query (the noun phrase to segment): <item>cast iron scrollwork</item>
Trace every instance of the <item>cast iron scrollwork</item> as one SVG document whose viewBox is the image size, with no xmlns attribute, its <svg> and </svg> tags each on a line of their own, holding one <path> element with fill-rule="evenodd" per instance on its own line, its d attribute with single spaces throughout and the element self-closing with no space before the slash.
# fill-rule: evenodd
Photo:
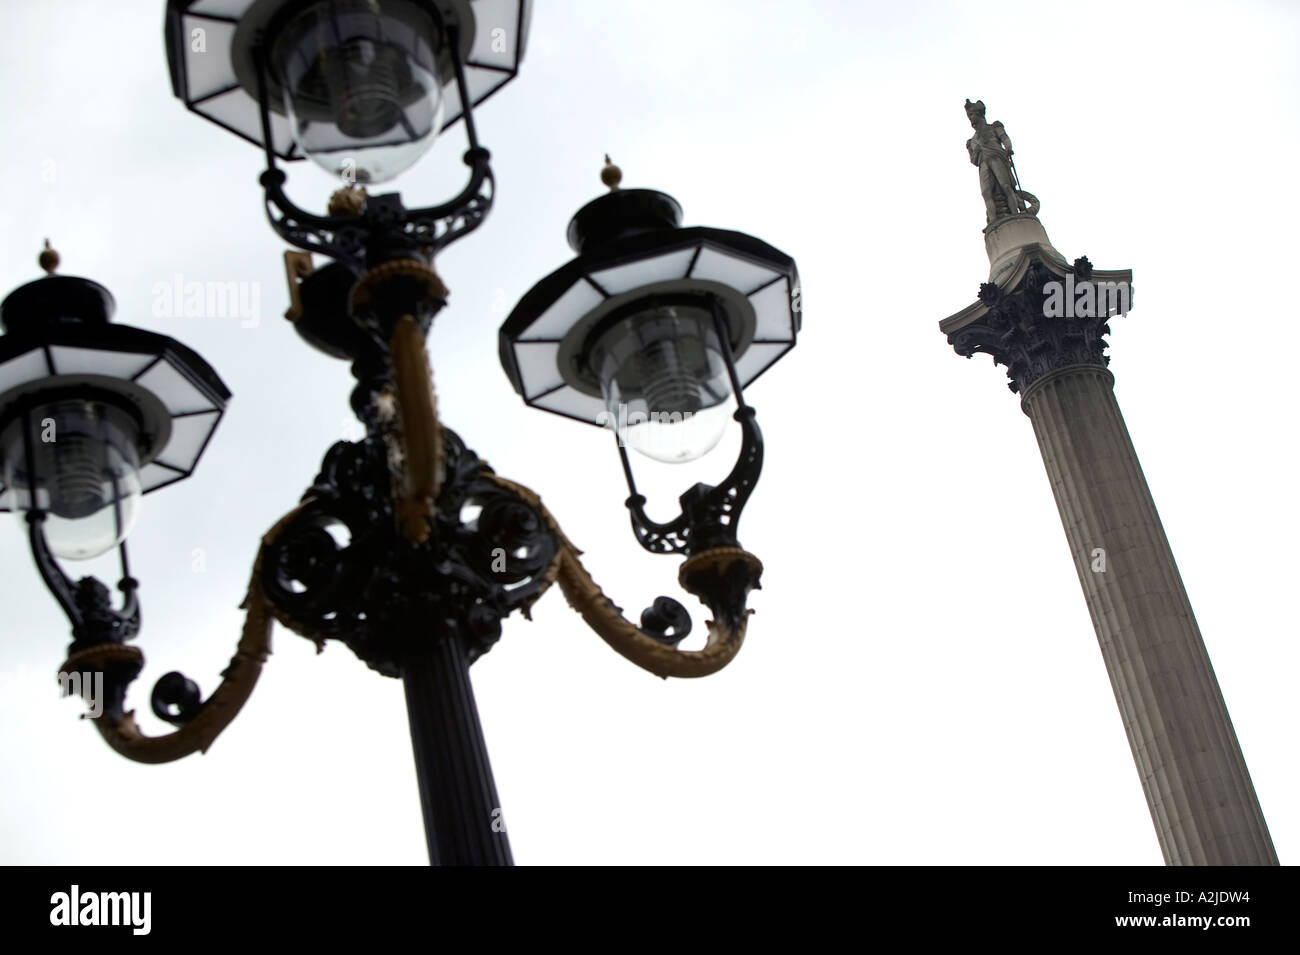
<svg viewBox="0 0 1300 955">
<path fill-rule="evenodd" d="M 173 671 L 166 674 L 157 681 L 151 695 L 151 709 L 158 718 L 177 726 L 182 726 L 192 721 L 202 709 L 202 696 L 198 685 L 178 671 Z"/>
<path fill-rule="evenodd" d="M 466 152 L 465 161 L 472 171 L 465 190 L 447 203 L 413 210 L 405 209 L 397 193 L 366 197 L 362 212 L 353 215 L 321 216 L 305 211 L 292 202 L 283 189 L 287 174 L 277 168 L 270 168 L 260 176 L 269 223 L 284 240 L 301 249 L 360 266 L 369 254 L 382 259 L 421 254 L 430 256 L 479 226 L 491 209 L 495 189 L 488 150 L 477 146 Z"/>
<path fill-rule="evenodd" d="M 118 586 L 123 595 L 122 608 L 114 609 L 109 589 L 94 577 L 84 577 L 74 584 L 65 574 L 48 546 L 43 529 L 45 512 L 29 511 L 27 515 L 29 526 L 29 540 L 35 564 L 43 580 L 69 620 L 74 638 L 73 649 L 77 650 L 103 643 L 122 643 L 136 636 L 140 626 L 140 608 L 137 595 L 138 583 L 129 573 L 125 544 L 119 545 L 122 567 L 122 578 Z"/>
<path fill-rule="evenodd" d="M 287 175 L 279 168 L 266 170 L 259 179 L 264 191 L 264 200 L 268 221 L 277 234 L 291 245 L 309 252 L 318 253 L 339 261 L 358 263 L 364 259 L 368 232 L 363 215 L 327 218 L 306 212 L 289 200 L 283 188 Z"/>
<path fill-rule="evenodd" d="M 155 764 L 173 761 L 196 752 L 205 752 L 241 710 L 254 688 L 270 649 L 272 614 L 260 587 L 262 557 L 259 553 L 242 607 L 247 611 L 238 646 L 215 691 L 204 701 L 196 684 L 177 671 L 169 672 L 158 680 L 150 697 L 154 714 L 178 728 L 161 736 L 145 736 L 125 702 L 128 687 L 143 671 L 144 656 L 138 647 L 125 643 L 139 631 L 140 616 L 135 581 L 128 575 L 123 548 L 123 608 L 113 610 L 107 587 L 92 578 L 84 578 L 73 588 L 48 552 L 37 518 L 33 521 L 33 549 L 43 576 L 73 623 L 74 640 L 60 669 L 61 679 L 80 673 L 81 694 L 102 709 L 93 721 L 102 738 L 120 755 L 138 762 Z M 277 523 L 263 539 L 263 548 L 298 514 L 296 510 Z M 102 698 L 94 701 L 93 694 L 102 687 Z"/>
<path fill-rule="evenodd" d="M 725 667 L 741 649 L 747 628 L 747 594 L 758 587 L 763 565 L 755 556 L 737 546 L 706 547 L 692 553 L 679 568 L 678 580 L 684 590 L 699 597 L 715 615 L 708 623 L 705 646 L 695 650 L 681 650 L 675 645 L 688 634 L 691 625 L 684 607 L 673 598 L 660 597 L 642 614 L 640 627 L 624 616 L 621 609 L 602 590 L 580 561 L 581 551 L 570 542 L 540 498 L 528 488 L 492 473 L 486 477 L 531 505 L 539 513 L 560 545 L 547 579 L 556 580 L 571 607 L 580 614 L 589 627 L 624 657 L 659 677 L 693 678 L 709 675 Z"/>
<path fill-rule="evenodd" d="M 692 627 L 692 621 L 684 606 L 674 598 L 661 596 L 655 599 L 650 607 L 643 610 L 640 619 L 640 629 L 649 636 L 667 645 L 674 647 L 690 634 Z"/>
<path fill-rule="evenodd" d="M 461 640 L 472 661 L 488 650 L 500 636 L 500 620 L 516 609 L 525 611 L 549 584 L 558 544 L 538 511 L 488 478 L 492 471 L 449 430 L 442 430 L 446 464 L 430 537 L 420 543 L 409 540 L 397 529 L 386 447 L 375 435 L 358 442 L 340 442 L 331 449 L 298 517 L 267 550 L 263 585 L 282 624 L 323 646 L 325 639 L 339 639 L 372 668 L 388 676 L 399 676 L 406 642 L 450 637 Z"/>
<path fill-rule="evenodd" d="M 737 528 L 741 512 L 758 480 L 763 460 L 763 441 L 753 408 L 745 404 L 734 413 L 742 429 L 742 447 L 736 463 L 721 484 L 715 486 L 699 483 L 687 490 L 679 499 L 682 510 L 672 521 L 660 523 L 649 518 L 645 510 L 646 498 L 637 492 L 628 461 L 626 449 L 620 445 L 631 495 L 627 501 L 633 530 L 640 545 L 652 553 L 689 555 L 705 548 L 738 547 Z"/>
</svg>

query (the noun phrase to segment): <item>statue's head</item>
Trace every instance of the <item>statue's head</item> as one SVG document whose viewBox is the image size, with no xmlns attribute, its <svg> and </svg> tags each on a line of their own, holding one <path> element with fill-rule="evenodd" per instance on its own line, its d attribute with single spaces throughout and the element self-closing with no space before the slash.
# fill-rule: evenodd
<svg viewBox="0 0 1300 955">
<path fill-rule="evenodd" d="M 977 117 L 982 120 L 985 114 L 985 105 L 982 100 L 973 102 L 966 98 L 965 106 L 965 110 L 969 120 L 973 123 Z"/>
</svg>

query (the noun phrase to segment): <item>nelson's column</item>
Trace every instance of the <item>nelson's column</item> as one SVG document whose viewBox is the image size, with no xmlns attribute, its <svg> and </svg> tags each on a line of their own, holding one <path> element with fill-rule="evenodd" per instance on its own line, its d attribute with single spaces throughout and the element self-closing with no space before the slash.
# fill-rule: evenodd
<svg viewBox="0 0 1300 955">
<path fill-rule="evenodd" d="M 1126 312 L 1131 300 L 1131 271 L 1095 270 L 1085 257 L 1069 263 L 1051 244 L 1037 216 L 1039 201 L 1019 188 L 1009 139 L 1001 122 L 986 123 L 984 103 L 965 102 L 974 133 L 966 147 L 978 170 L 988 223 L 983 234 L 992 269 L 975 302 L 939 324 L 959 355 L 986 352 L 1007 369 L 1011 390 L 1032 422 L 1165 859 L 1169 865 L 1277 865 L 1277 857 L 1199 629 L 1114 394 L 1105 348 L 1109 317 Z"/>
</svg>

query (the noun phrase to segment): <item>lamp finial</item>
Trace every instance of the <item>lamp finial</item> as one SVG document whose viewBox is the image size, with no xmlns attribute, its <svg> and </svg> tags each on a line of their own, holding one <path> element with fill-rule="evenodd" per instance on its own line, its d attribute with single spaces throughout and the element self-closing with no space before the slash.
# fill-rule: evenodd
<svg viewBox="0 0 1300 955">
<path fill-rule="evenodd" d="M 622 179 L 622 172 L 620 168 L 612 163 L 609 154 L 604 154 L 605 164 L 601 171 L 600 177 L 602 182 L 612 191 L 617 190 Z"/>
<path fill-rule="evenodd" d="M 53 275 L 59 266 L 60 260 L 59 254 L 51 247 L 49 239 L 47 237 L 44 241 L 44 247 L 38 257 L 38 262 L 41 268 L 49 275 Z"/>
</svg>

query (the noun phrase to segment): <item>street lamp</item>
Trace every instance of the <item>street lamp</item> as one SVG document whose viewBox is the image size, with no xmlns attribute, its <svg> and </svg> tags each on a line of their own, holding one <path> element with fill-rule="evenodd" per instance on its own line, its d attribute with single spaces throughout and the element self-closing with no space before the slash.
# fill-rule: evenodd
<svg viewBox="0 0 1300 955">
<path fill-rule="evenodd" d="M 139 735 L 124 707 L 125 688 L 142 670 L 143 654 L 124 643 L 139 631 L 138 583 L 130 574 L 126 541 L 140 497 L 190 476 L 223 415 L 230 392 L 210 366 L 193 351 L 168 336 L 110 322 L 116 305 L 107 288 L 87 279 L 53 274 L 59 258 L 47 245 L 39 260 L 49 275 L 13 290 L 0 305 L 0 407 L 0 509 L 25 513 L 34 561 L 43 579 L 71 622 L 74 639 L 61 672 L 95 672 L 104 674 L 104 718 L 96 722 L 102 731 L 114 724 L 120 729 L 109 742 Z M 87 559 L 115 548 L 120 552 L 122 606 L 114 610 L 108 588 L 91 576 L 72 583 L 57 559 Z M 193 714 L 197 687 L 174 672 L 162 678 L 153 696 L 155 714 L 168 721 Z"/>
<path fill-rule="evenodd" d="M 502 363 L 515 389 L 533 407 L 614 430 L 631 495 L 628 502 L 637 539 L 651 552 L 691 554 L 708 547 L 738 547 L 736 524 L 761 468 L 763 446 L 754 411 L 744 402 L 743 389 L 794 346 L 800 320 L 798 274 L 793 259 L 759 240 L 741 233 L 702 227 L 681 228 L 682 208 L 671 196 L 649 189 L 620 190 L 621 172 L 606 159 L 603 178 L 611 191 L 584 206 L 569 223 L 568 240 L 578 257 L 534 286 L 505 321 L 500 334 Z M 734 394 L 744 444 L 734 470 L 720 487 L 696 485 L 681 496 L 681 515 L 667 524 L 650 521 L 636 488 L 627 445 L 656 460 L 677 463 L 699 458 L 716 444 L 727 421 L 728 398 Z"/>
<path fill-rule="evenodd" d="M 373 669 L 404 682 L 430 857 L 435 864 L 508 864 L 512 860 L 467 670 L 499 638 L 503 617 L 528 608 L 555 582 L 587 624 L 621 654 L 658 676 L 696 677 L 715 672 L 736 656 L 746 631 L 748 592 L 758 586 L 762 566 L 736 539 L 736 523 L 762 468 L 762 438 L 742 390 L 793 345 L 800 320 L 797 271 L 791 258 L 752 237 L 722 230 L 681 227 L 681 207 L 663 192 L 617 189 L 621 175 L 608 161 L 602 177 L 612 191 L 580 209 L 568 228 L 578 258 L 531 289 L 501 328 L 501 359 L 511 381 L 529 404 L 618 431 L 635 535 L 650 552 L 683 555 L 678 581 L 714 613 L 703 649 L 679 650 L 691 619 L 678 601 L 660 596 L 633 624 L 604 594 L 579 562 L 578 553 L 534 491 L 496 474 L 438 419 L 424 339 L 448 292 L 431 264 L 436 252 L 478 227 L 493 203 L 490 155 L 478 142 L 473 108 L 516 74 L 525 47 L 530 7 L 528 0 L 168 0 L 166 38 L 174 92 L 189 108 L 263 148 L 268 166 L 260 178 L 270 225 L 298 251 L 286 253 L 291 319 L 302 338 L 325 354 L 348 360 L 357 382 L 350 405 L 367 430 L 362 440 L 336 442 L 300 504 L 265 534 L 249 583 L 245 629 L 223 684 L 206 702 L 188 679 L 169 674 L 155 691 L 155 710 L 179 727 L 167 737 L 145 738 L 119 707 L 96 723 L 118 752 L 143 761 L 166 761 L 206 748 L 246 700 L 268 648 L 271 619 L 318 643 L 340 640 Z M 691 460 L 715 445 L 733 400 L 743 439 L 739 460 L 720 486 L 697 484 L 681 496 L 682 513 L 665 524 L 648 519 L 624 444 L 667 462 Z M 463 118 L 470 178 L 459 194 L 438 205 L 407 210 L 397 194 L 369 195 L 364 186 L 391 178 L 419 158 L 439 130 Z M 307 212 L 288 199 L 278 162 L 307 156 L 345 178 L 324 214 Z M 127 491 L 133 466 L 143 475 L 162 459 L 140 440 L 131 459 L 120 420 L 91 416 Z M 96 656 L 76 658 L 96 673 L 121 657 L 127 627 Z"/>
</svg>

